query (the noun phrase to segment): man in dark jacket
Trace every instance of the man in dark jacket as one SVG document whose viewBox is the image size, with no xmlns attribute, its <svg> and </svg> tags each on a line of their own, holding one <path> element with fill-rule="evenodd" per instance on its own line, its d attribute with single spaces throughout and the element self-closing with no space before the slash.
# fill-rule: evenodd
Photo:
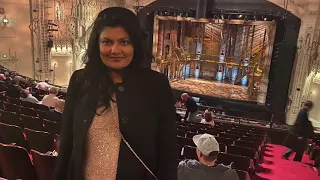
<svg viewBox="0 0 320 180">
<path fill-rule="evenodd" d="M 197 119 L 198 111 L 198 106 L 192 97 L 187 94 L 188 93 L 183 93 L 181 96 L 181 98 L 184 102 L 185 100 L 186 108 L 186 113 L 184 119 L 186 121 L 196 122 L 198 123 L 202 120 L 198 118 Z"/>
<path fill-rule="evenodd" d="M 298 161 L 301 162 L 303 155 L 304 152 L 308 142 L 308 138 L 310 138 L 314 136 L 314 130 L 311 122 L 309 121 L 308 116 L 309 111 L 313 108 L 313 103 L 310 101 L 304 102 L 304 106 L 300 111 L 297 117 L 296 121 L 291 130 L 288 137 L 287 138 L 285 144 L 285 145 L 290 148 L 283 154 L 283 158 L 288 159 L 291 154 L 292 154 L 295 150 L 296 154 L 294 158 L 294 161 Z"/>
</svg>

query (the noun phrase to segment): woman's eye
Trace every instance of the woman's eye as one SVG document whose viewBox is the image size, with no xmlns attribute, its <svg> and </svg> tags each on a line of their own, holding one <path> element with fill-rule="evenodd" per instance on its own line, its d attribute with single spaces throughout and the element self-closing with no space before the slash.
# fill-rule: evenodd
<svg viewBox="0 0 320 180">
<path fill-rule="evenodd" d="M 121 44 L 125 45 L 130 44 L 130 41 L 121 41 Z"/>
<path fill-rule="evenodd" d="M 112 42 L 110 41 L 102 41 L 102 43 L 108 45 L 112 44 Z"/>
</svg>

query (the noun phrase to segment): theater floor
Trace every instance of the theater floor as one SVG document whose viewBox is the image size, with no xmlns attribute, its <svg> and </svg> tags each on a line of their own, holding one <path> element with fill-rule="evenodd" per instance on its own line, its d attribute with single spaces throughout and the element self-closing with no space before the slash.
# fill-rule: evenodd
<svg viewBox="0 0 320 180">
<path fill-rule="evenodd" d="M 292 156 L 290 161 L 281 158 L 282 153 L 287 149 L 282 146 L 272 144 L 268 144 L 264 158 L 264 162 L 260 165 L 262 166 L 259 173 L 257 173 L 258 177 L 251 178 L 254 180 L 300 180 L 304 179 L 309 180 L 320 180 L 320 176 L 317 175 L 318 172 L 309 165 L 314 162 L 310 160 L 308 155 L 304 155 L 302 163 L 292 161 L 294 156 Z"/>
</svg>

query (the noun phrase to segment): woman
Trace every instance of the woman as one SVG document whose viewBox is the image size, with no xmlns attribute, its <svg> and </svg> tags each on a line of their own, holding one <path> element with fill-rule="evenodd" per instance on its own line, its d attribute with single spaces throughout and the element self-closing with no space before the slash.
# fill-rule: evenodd
<svg viewBox="0 0 320 180">
<path fill-rule="evenodd" d="M 212 115 L 210 111 L 206 110 L 204 114 L 204 116 L 201 122 L 203 124 L 208 124 L 212 126 L 213 127 L 215 125 Z"/>
<path fill-rule="evenodd" d="M 177 179 L 176 160 L 176 153 L 177 149 L 174 102 L 172 92 L 166 76 L 142 66 L 147 57 L 146 53 L 145 38 L 137 17 L 129 10 L 122 8 L 115 7 L 105 9 L 100 12 L 95 22 L 89 39 L 85 62 L 85 69 L 74 72 L 69 83 L 60 137 L 60 150 L 54 176 L 55 180 L 73 179 L 78 180 L 86 179 L 125 180 L 155 180 L 154 174 L 159 180 L 173 180 Z M 137 155 L 133 155 L 133 150 Z"/>
</svg>

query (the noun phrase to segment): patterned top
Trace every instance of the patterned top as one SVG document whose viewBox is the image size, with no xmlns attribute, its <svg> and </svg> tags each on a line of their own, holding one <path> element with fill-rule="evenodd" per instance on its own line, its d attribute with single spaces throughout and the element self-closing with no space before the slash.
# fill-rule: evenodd
<svg viewBox="0 0 320 180">
<path fill-rule="evenodd" d="M 87 138 L 87 154 L 84 173 L 85 180 L 116 180 L 119 153 L 121 138 L 118 119 L 117 106 L 115 102 L 113 102 L 112 105 L 101 114 L 102 110 L 104 110 L 104 107 L 98 109 L 97 111 L 99 115 L 95 115 L 92 123 L 88 131 Z"/>
</svg>

